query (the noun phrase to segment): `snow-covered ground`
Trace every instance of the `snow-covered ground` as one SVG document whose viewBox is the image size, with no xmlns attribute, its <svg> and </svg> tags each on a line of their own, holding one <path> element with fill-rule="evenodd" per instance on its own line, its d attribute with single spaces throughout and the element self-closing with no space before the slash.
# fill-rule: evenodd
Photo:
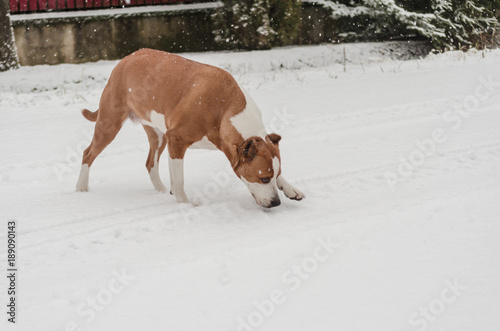
<svg viewBox="0 0 500 331">
<path fill-rule="evenodd" d="M 248 89 L 262 109 L 267 128 L 282 135 L 281 149 L 283 174 L 308 197 L 299 202 L 282 199 L 282 206 L 268 210 L 258 207 L 243 183 L 236 178 L 222 152 L 190 150 L 185 161 L 186 194 L 201 205 L 195 208 L 178 205 L 172 196 L 154 191 L 144 165 L 149 147 L 143 128 L 128 122 L 111 145 L 95 160 L 90 176 L 90 192 L 74 192 L 83 150 L 88 146 L 94 126 L 80 115 L 80 108 L 97 109 L 100 95 L 115 62 L 28 67 L 0 74 L 0 172 L 1 266 L 5 271 L 7 220 L 18 220 L 18 318 L 15 326 L 6 322 L 7 278 L 1 278 L 2 330 L 117 330 L 287 330 L 474 330 L 498 330 L 500 319 L 500 51 L 443 54 L 408 60 L 399 44 L 346 44 L 347 61 L 344 72 L 342 45 L 286 48 L 260 52 L 186 54 L 189 58 L 227 68 Z M 160 168 L 164 183 L 169 183 L 165 153 Z"/>
</svg>

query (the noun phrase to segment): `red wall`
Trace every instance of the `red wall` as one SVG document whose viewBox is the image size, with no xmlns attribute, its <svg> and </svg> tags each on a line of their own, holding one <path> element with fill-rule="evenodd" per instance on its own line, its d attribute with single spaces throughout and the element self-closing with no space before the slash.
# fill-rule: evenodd
<svg viewBox="0 0 500 331">
<path fill-rule="evenodd" d="M 87 9 L 94 9 L 116 7 L 123 7 L 147 5 L 174 4 L 179 3 L 209 2 L 213 2 L 215 0 L 10 0 L 10 9 L 11 13 L 43 12 L 52 11 L 61 11 Z"/>
</svg>

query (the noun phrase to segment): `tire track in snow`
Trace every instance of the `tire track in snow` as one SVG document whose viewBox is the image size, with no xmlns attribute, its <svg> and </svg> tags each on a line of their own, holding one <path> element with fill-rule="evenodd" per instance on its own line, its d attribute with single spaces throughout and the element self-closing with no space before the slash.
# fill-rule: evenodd
<svg viewBox="0 0 500 331">
<path fill-rule="evenodd" d="M 373 178 L 386 180 L 383 177 L 383 172 L 396 169 L 399 166 L 400 162 L 390 162 L 392 163 L 387 163 L 357 170 L 352 170 L 344 172 L 339 172 L 331 175 L 321 176 L 315 176 L 293 182 L 295 183 L 304 184 L 313 181 L 318 182 L 336 180 L 334 179 L 352 177 L 366 175 L 375 173 L 377 175 Z M 429 166 L 430 160 L 436 160 L 444 158 L 450 155 L 459 155 L 474 152 L 482 152 L 487 156 L 495 153 L 491 153 L 495 151 L 499 154 L 494 156 L 500 159 L 500 142 L 494 142 L 492 143 L 488 143 L 443 151 L 427 157 L 424 165 L 421 166 L 422 170 Z M 461 167 L 466 167 L 466 164 L 456 161 L 463 166 Z M 469 160 L 472 162 L 481 161 L 476 159 Z"/>
<path fill-rule="evenodd" d="M 386 107 L 372 108 L 337 114 L 333 114 L 321 116 L 302 118 L 298 122 L 301 126 L 292 124 L 294 128 L 294 134 L 287 138 L 290 141 L 297 141 L 299 136 L 301 141 L 317 140 L 317 136 L 323 137 L 338 134 L 345 131 L 351 131 L 357 128 L 363 128 L 390 125 L 417 119 L 421 121 L 434 118 L 442 120 L 441 116 L 459 102 L 463 101 L 463 97 L 448 98 L 440 98 L 423 102 L 412 103 L 396 105 Z M 0 166 L 0 172 L 2 175 L 0 182 L 4 181 L 8 184 L 3 178 L 9 178 L 9 172 L 21 168 L 28 168 L 32 173 L 49 175 L 55 178 L 56 176 L 54 169 L 60 164 L 65 164 L 65 160 L 53 157 L 43 160 L 38 160 L 19 163 L 4 164 Z M 111 150 L 107 150 L 99 158 L 107 158 L 134 153 L 147 153 L 147 148 L 140 145 L 132 145 L 130 146 L 116 146 Z M 16 184 L 28 183 L 31 182 L 33 176 L 16 177 Z M 313 127 L 318 134 L 314 137 L 307 135 L 303 138 L 300 132 L 309 132 L 309 127 Z M 71 174 L 77 175 L 80 167 L 73 168 Z M 289 114 L 293 117 L 298 116 L 294 114 Z M 336 127 L 332 131 L 332 126 Z"/>
<path fill-rule="evenodd" d="M 43 245 L 97 232 L 115 229 L 122 227 L 141 223 L 159 217 L 159 211 L 156 207 L 168 207 L 167 203 L 157 203 L 153 204 L 148 204 L 104 212 L 90 214 L 74 218 L 68 221 L 61 223 L 26 231 L 20 231 L 19 235 L 23 237 L 22 242 L 30 244 L 21 244 L 20 249 L 36 248 Z M 181 217 L 178 207 L 175 205 L 176 210 L 167 214 L 161 214 L 162 222 L 173 220 Z M 115 219 L 121 215 L 127 215 L 127 220 Z"/>
<path fill-rule="evenodd" d="M 188 225 L 188 221 L 182 219 L 182 210 L 177 205 L 173 205 L 175 209 L 168 213 L 163 213 L 156 207 L 170 208 L 167 202 L 147 204 L 85 215 L 77 217 L 65 222 L 45 227 L 41 227 L 19 233 L 24 237 L 23 242 L 29 242 L 29 244 L 21 246 L 22 249 L 35 248 L 52 242 L 65 240 L 75 237 L 87 235 L 101 231 L 111 230 L 132 225 L 139 225 L 146 222 L 157 221 L 160 217 L 162 222 L 180 222 L 171 224 L 175 225 L 181 223 Z M 319 183 L 326 183 L 337 181 L 334 185 L 344 194 L 349 194 L 358 191 L 366 192 L 384 186 L 389 190 L 383 172 L 397 168 L 399 162 L 391 162 L 360 169 L 334 173 L 330 175 L 313 176 L 293 181 L 300 187 L 312 187 Z M 449 174 L 450 171 L 434 166 L 432 161 L 446 159 L 446 163 L 456 165 L 455 172 L 465 169 L 470 168 L 470 163 L 475 162 L 483 164 L 485 159 L 492 156 L 500 160 L 500 142 L 496 142 L 443 151 L 440 155 L 429 156 L 427 161 L 415 175 L 419 178 L 431 176 L 438 176 L 443 173 Z M 128 221 L 115 218 L 126 214 Z M 466 156 L 471 152 L 477 154 L 472 158 Z M 427 173 L 436 169 L 438 173 Z"/>
<path fill-rule="evenodd" d="M 453 110 L 463 104 L 463 97 L 456 97 L 454 98 L 441 98 L 423 102 L 403 104 L 377 108 L 372 108 L 343 113 L 316 116 L 305 118 L 301 118 L 293 123 L 294 133 L 290 138 L 301 136 L 297 130 L 310 132 L 309 128 L 313 127 L 315 132 L 322 134 L 336 134 L 346 131 L 351 131 L 357 128 L 370 128 L 389 125 L 396 126 L 401 122 L 420 121 L 435 119 L 447 124 L 443 117 L 444 114 Z M 490 101 L 474 111 L 475 113 L 495 111 L 494 102 Z"/>
<path fill-rule="evenodd" d="M 367 122 L 375 122 L 370 125 L 386 125 L 389 121 L 402 120 L 408 120 L 414 118 L 431 118 L 439 115 L 434 108 L 441 105 L 452 103 L 451 99 L 447 98 L 445 99 L 438 99 L 427 102 L 409 104 L 363 110 L 340 114 L 335 114 L 304 119 L 300 119 L 301 127 L 305 124 L 307 128 L 314 127 L 316 132 L 320 132 L 320 134 L 337 134 L 343 130 L 336 129 L 335 132 L 331 132 L 331 125 L 342 126 L 343 122 L 350 129 L 357 127 L 365 127 Z M 39 159 L 20 163 L 18 162 L 7 164 L 5 163 L 0 166 L 0 173 L 2 173 L 1 181 L 9 182 L 3 179 L 9 177 L 11 171 L 22 168 L 36 174 L 44 174 L 56 177 L 54 169 L 61 164 L 68 165 L 64 158 L 51 157 L 43 160 Z M 146 145 L 132 145 L 130 146 L 116 146 L 111 150 L 107 150 L 100 155 L 100 159 L 135 153 L 147 153 Z M 16 184 L 30 183 L 33 176 L 25 175 L 21 177 L 16 177 Z M 71 174 L 77 175 L 80 169 L 79 165 L 72 168 Z M 292 135 L 289 140 L 293 141 L 297 135 Z M 422 114 L 422 109 L 432 109 L 426 111 Z"/>
</svg>

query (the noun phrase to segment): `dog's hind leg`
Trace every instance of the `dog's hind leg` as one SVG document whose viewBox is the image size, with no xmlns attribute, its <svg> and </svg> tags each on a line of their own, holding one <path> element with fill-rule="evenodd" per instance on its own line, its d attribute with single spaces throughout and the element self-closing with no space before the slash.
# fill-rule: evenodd
<svg viewBox="0 0 500 331">
<path fill-rule="evenodd" d="M 162 132 L 147 125 L 143 125 L 144 128 L 147 134 L 150 145 L 150 149 L 146 163 L 146 167 L 150 176 L 151 181 L 154 187 L 157 191 L 165 193 L 166 189 L 164 185 L 161 180 L 159 173 L 159 162 L 160 156 L 164 150 L 166 146 L 166 136 Z"/>
<path fill-rule="evenodd" d="M 123 123 L 127 117 L 125 113 L 122 117 L 105 116 L 100 107 L 95 127 L 93 139 L 88 147 L 83 154 L 82 165 L 80 175 L 76 187 L 76 191 L 88 191 L 89 174 L 90 168 L 95 159 L 104 149 L 114 139 L 121 128 Z"/>
</svg>

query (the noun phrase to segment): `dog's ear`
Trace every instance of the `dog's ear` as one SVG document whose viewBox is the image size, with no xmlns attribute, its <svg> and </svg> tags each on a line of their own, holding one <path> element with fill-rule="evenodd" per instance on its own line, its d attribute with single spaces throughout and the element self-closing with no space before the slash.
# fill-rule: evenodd
<svg viewBox="0 0 500 331">
<path fill-rule="evenodd" d="M 251 161 L 256 156 L 257 152 L 257 148 L 254 139 L 250 139 L 243 143 L 241 154 L 244 162 L 245 161 Z"/>
<path fill-rule="evenodd" d="M 233 145 L 232 147 L 233 157 L 231 161 L 231 165 L 234 170 L 238 167 L 240 163 L 240 159 L 239 148 L 237 145 Z"/>
<path fill-rule="evenodd" d="M 274 144 L 274 145 L 278 145 L 280 140 L 281 140 L 281 136 L 277 134 L 273 133 L 266 135 L 266 140 L 267 140 Z"/>
<path fill-rule="evenodd" d="M 232 146 L 233 152 L 233 157 L 231 161 L 231 164 L 234 170 L 242 163 L 240 162 L 252 161 L 254 157 L 255 157 L 257 153 L 257 148 L 255 139 L 249 139 L 245 141 L 240 146 L 234 145 Z"/>
</svg>

